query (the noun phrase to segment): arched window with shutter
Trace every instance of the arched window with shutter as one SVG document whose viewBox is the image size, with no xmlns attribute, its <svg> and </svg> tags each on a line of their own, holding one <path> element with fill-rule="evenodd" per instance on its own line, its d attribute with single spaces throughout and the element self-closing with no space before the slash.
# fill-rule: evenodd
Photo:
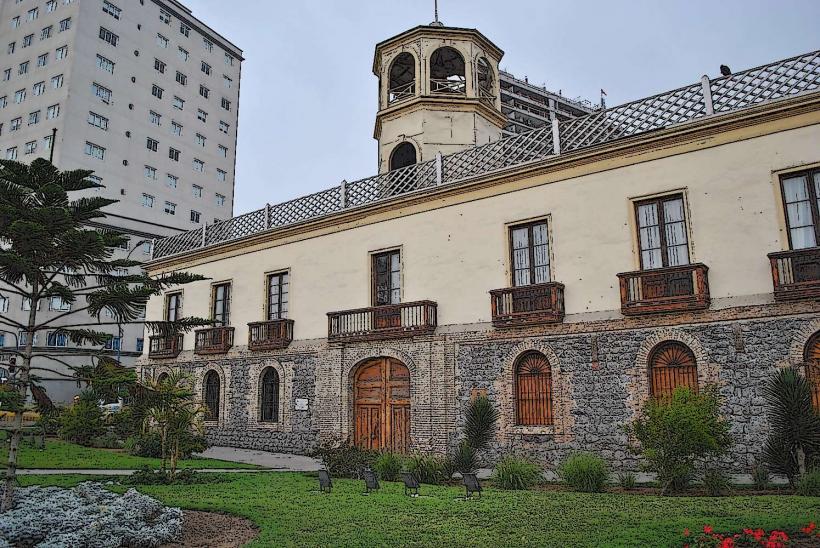
<svg viewBox="0 0 820 548">
<path fill-rule="evenodd" d="M 204 380 L 204 390 L 206 410 L 206 420 L 211 421 L 215 421 L 219 420 L 220 402 L 220 380 L 216 371 L 211 370 L 206 373 Z"/>
<path fill-rule="evenodd" d="M 650 354 L 649 363 L 650 388 L 652 397 L 664 399 L 671 397 L 675 389 L 679 387 L 687 387 L 694 392 L 698 392 L 698 379 L 695 355 L 689 347 L 679 341 L 666 341 L 656 346 Z"/>
<path fill-rule="evenodd" d="M 279 418 L 279 376 L 276 370 L 271 367 L 267 367 L 263 372 L 261 377 L 260 392 L 260 422 L 278 422 Z"/>
<path fill-rule="evenodd" d="M 554 424 L 552 400 L 552 389 L 551 368 L 548 360 L 542 353 L 531 351 L 520 356 L 516 361 L 515 371 L 516 411 L 516 424 L 527 426 L 548 426 Z"/>
<path fill-rule="evenodd" d="M 820 332 L 817 332 L 811 336 L 805 347 L 804 352 L 805 376 L 811 385 L 812 393 L 812 402 L 815 410 L 820 410 Z"/>
</svg>

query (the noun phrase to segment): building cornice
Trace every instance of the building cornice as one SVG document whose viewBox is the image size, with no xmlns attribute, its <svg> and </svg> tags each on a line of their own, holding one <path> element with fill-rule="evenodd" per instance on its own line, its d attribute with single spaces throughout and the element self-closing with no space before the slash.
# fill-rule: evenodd
<svg viewBox="0 0 820 548">
<path fill-rule="evenodd" d="M 384 120 L 401 116 L 427 109 L 439 112 L 443 111 L 462 112 L 473 112 L 479 114 L 502 129 L 509 123 L 506 116 L 498 110 L 491 108 L 483 101 L 477 98 L 442 96 L 420 96 L 408 100 L 402 101 L 378 112 L 374 128 L 374 137 L 377 141 L 381 136 L 382 124 Z"/>
</svg>

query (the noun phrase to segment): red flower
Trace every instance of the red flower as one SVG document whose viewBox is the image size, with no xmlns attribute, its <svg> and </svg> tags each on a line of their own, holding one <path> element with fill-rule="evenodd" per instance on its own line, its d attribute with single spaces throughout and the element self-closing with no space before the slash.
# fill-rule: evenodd
<svg viewBox="0 0 820 548">
<path fill-rule="evenodd" d="M 735 544 L 733 539 L 731 538 L 726 538 L 720 543 L 720 548 L 734 548 Z"/>
<path fill-rule="evenodd" d="M 703 532 L 706 534 L 710 534 L 714 531 L 713 530 L 712 526 L 709 525 L 705 525 L 703 528 Z"/>
<path fill-rule="evenodd" d="M 811 535 L 814 530 L 815 530 L 816 526 L 814 522 L 810 522 L 807 526 L 801 529 L 802 532 L 807 535 Z"/>
<path fill-rule="evenodd" d="M 683 532 L 683 534 L 685 537 L 689 537 L 690 535 L 690 530 L 687 528 L 685 528 Z"/>
<path fill-rule="evenodd" d="M 765 530 L 758 528 L 760 529 L 753 530 L 752 535 L 755 541 L 760 542 L 762 538 L 763 538 L 765 534 Z"/>
<path fill-rule="evenodd" d="M 769 539 L 770 541 L 781 542 L 785 542 L 789 540 L 788 536 L 785 532 L 776 530 L 771 532 Z"/>
<path fill-rule="evenodd" d="M 753 530 L 748 528 L 744 528 L 743 531 L 743 533 L 747 535 L 751 535 L 753 534 Z"/>
</svg>

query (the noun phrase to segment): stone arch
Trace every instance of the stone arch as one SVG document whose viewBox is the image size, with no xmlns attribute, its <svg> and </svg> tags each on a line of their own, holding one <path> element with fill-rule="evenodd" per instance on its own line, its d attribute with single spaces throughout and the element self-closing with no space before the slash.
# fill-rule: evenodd
<svg viewBox="0 0 820 548">
<path fill-rule="evenodd" d="M 159 382 L 159 379 L 164 375 L 169 375 L 173 372 L 172 368 L 166 365 L 161 365 L 154 368 L 152 378 L 155 382 Z"/>
<path fill-rule="evenodd" d="M 468 69 L 467 62 L 468 57 L 460 49 L 450 45 L 446 45 L 436 48 L 431 54 L 429 60 L 429 92 L 435 94 L 452 94 L 463 95 L 467 93 L 466 85 L 467 81 L 466 77 Z"/>
<path fill-rule="evenodd" d="M 417 88 L 418 72 L 418 68 L 417 57 L 409 51 L 404 50 L 399 53 L 391 60 L 387 69 L 387 90 L 388 104 L 392 104 L 415 96 Z"/>
<path fill-rule="evenodd" d="M 804 363 L 804 354 L 806 346 L 814 335 L 820 331 L 820 319 L 812 319 L 796 331 L 792 339 L 787 363 L 779 364 L 783 367 L 791 365 L 799 367 L 803 367 Z"/>
<path fill-rule="evenodd" d="M 479 53 L 473 60 L 473 65 L 475 68 L 475 84 L 476 94 L 480 99 L 484 99 L 488 101 L 495 101 L 494 91 L 496 84 L 496 80 L 497 76 L 490 62 L 483 53 Z"/>
<path fill-rule="evenodd" d="M 219 363 L 210 362 L 205 365 L 195 370 L 193 382 L 194 382 L 194 391 L 200 401 L 204 404 L 205 400 L 204 382 L 208 372 L 213 371 L 217 374 L 220 384 L 219 418 L 215 421 L 206 419 L 205 424 L 209 426 L 223 426 L 227 419 L 227 413 L 229 409 L 228 402 L 231 396 L 230 387 L 230 371 L 229 367 L 223 368 Z"/>
<path fill-rule="evenodd" d="M 391 171 L 414 165 L 418 162 L 419 158 L 418 149 L 412 141 L 406 140 L 396 145 L 392 150 L 389 157 L 389 171 Z"/>
<path fill-rule="evenodd" d="M 292 431 L 292 398 L 293 382 L 292 367 L 287 367 L 278 360 L 271 358 L 267 358 L 249 364 L 247 372 L 250 388 L 246 396 L 246 403 L 248 411 L 248 425 L 251 427 L 277 431 Z M 279 406 L 280 418 L 278 422 L 264 422 L 260 420 L 259 411 L 259 401 L 261 390 L 261 381 L 264 371 L 269 367 L 274 369 L 279 377 Z"/>
</svg>

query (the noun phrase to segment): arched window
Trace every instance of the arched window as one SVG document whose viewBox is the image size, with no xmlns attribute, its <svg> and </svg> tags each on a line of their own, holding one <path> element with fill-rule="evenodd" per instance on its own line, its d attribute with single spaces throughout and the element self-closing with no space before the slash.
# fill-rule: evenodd
<svg viewBox="0 0 820 548">
<path fill-rule="evenodd" d="M 415 147 L 410 142 L 403 142 L 394 148 L 391 154 L 390 161 L 390 171 L 416 164 L 417 160 Z"/>
<path fill-rule="evenodd" d="M 220 380 L 218 375 L 215 370 L 211 370 L 205 375 L 204 382 L 204 388 L 206 411 L 206 420 L 215 421 L 219 420 L 220 402 Z"/>
<path fill-rule="evenodd" d="M 820 411 L 820 332 L 817 332 L 810 338 L 805 347 L 804 352 L 805 375 L 811 386 L 812 390 L 812 402 L 815 409 Z"/>
<path fill-rule="evenodd" d="M 156 382 L 159 384 L 163 383 L 167 381 L 169 377 L 169 375 L 167 372 L 163 372 L 158 375 Z"/>
<path fill-rule="evenodd" d="M 649 362 L 650 374 L 651 396 L 658 398 L 669 398 L 677 387 L 688 387 L 694 392 L 698 392 L 698 382 L 696 360 L 693 352 L 685 344 L 675 341 L 666 341 L 656 346 L 650 354 Z"/>
<path fill-rule="evenodd" d="M 488 60 L 483 57 L 479 57 L 477 64 L 477 85 L 479 98 L 494 103 L 495 98 L 494 89 L 494 75 L 493 70 Z"/>
<path fill-rule="evenodd" d="M 541 353 L 533 351 L 524 354 L 517 359 L 515 369 L 516 411 L 516 421 L 518 425 L 537 426 L 544 426 L 554 424 L 551 390 L 551 367 L 546 357 Z"/>
<path fill-rule="evenodd" d="M 390 104 L 414 96 L 416 91 L 415 84 L 415 77 L 416 65 L 414 57 L 409 53 L 403 52 L 394 59 L 390 67 L 389 73 L 388 104 Z"/>
<path fill-rule="evenodd" d="M 260 422 L 278 422 L 279 418 L 279 376 L 276 370 L 271 367 L 267 367 L 263 372 L 261 377 L 260 394 Z"/>
<path fill-rule="evenodd" d="M 463 56 L 455 49 L 446 45 L 434 51 L 430 59 L 430 93 L 466 94 L 465 62 Z"/>
</svg>

